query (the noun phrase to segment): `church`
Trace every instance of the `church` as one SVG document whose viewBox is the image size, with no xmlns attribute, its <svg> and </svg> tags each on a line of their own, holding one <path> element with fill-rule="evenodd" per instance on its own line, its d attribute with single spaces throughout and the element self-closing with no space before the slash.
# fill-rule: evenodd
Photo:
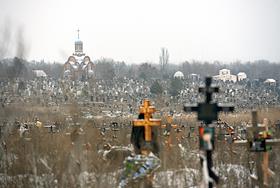
<svg viewBox="0 0 280 188">
<path fill-rule="evenodd" d="M 85 80 L 93 77 L 94 75 L 94 65 L 89 56 L 86 56 L 84 52 L 83 54 L 83 43 L 80 39 L 79 32 L 80 31 L 78 28 L 78 37 L 76 41 L 75 42 L 75 51 L 68 59 L 65 63 L 64 66 L 63 77 L 64 79 L 75 80 Z"/>
</svg>

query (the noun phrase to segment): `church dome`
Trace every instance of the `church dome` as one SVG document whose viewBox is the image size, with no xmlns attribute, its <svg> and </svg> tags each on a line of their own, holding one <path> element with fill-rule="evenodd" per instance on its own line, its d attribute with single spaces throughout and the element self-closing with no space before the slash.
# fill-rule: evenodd
<svg viewBox="0 0 280 188">
<path fill-rule="evenodd" d="M 90 57 L 89 56 L 85 56 L 83 61 L 85 65 L 86 65 L 91 62 Z"/>
<path fill-rule="evenodd" d="M 266 83 L 276 83 L 276 80 L 274 79 L 267 79 L 263 82 Z"/>
<path fill-rule="evenodd" d="M 76 64 L 76 60 L 75 57 L 71 56 L 69 57 L 67 62 L 68 62 L 72 65 Z"/>
<path fill-rule="evenodd" d="M 85 78 L 86 79 L 92 77 L 94 74 L 94 70 L 93 63 L 90 59 L 90 57 L 85 55 L 85 53 L 83 53 L 83 43 L 79 36 L 79 28 L 78 31 L 78 36 L 76 40 L 74 42 L 75 46 L 75 50 L 73 54 L 69 57 L 67 61 L 64 65 L 64 71 L 63 73 L 65 78 L 69 78 L 73 80 L 81 80 Z"/>
<path fill-rule="evenodd" d="M 175 72 L 175 73 L 173 77 L 176 78 L 184 78 L 184 74 L 180 71 L 179 71 Z"/>
</svg>

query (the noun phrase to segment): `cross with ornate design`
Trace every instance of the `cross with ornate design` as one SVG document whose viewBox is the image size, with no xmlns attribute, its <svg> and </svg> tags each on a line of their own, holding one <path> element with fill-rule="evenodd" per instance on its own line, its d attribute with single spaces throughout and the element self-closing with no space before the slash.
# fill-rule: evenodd
<svg viewBox="0 0 280 188">
<path fill-rule="evenodd" d="M 161 124 L 161 120 L 159 119 L 151 119 L 152 113 L 156 112 L 156 110 L 154 106 L 151 106 L 150 102 L 148 99 L 144 99 L 143 105 L 140 107 L 139 112 L 140 114 L 144 114 L 144 119 L 134 119 L 133 122 L 133 126 L 140 127 L 138 126 L 143 126 L 145 130 L 145 140 L 146 142 L 150 142 L 152 139 L 152 126 L 160 126 Z"/>
</svg>

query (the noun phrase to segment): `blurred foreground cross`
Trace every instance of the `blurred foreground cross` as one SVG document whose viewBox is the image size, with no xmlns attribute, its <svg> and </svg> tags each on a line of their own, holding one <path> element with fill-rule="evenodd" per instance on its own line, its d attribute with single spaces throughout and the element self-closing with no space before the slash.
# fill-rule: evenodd
<svg viewBox="0 0 280 188">
<path fill-rule="evenodd" d="M 217 185 L 219 181 L 219 178 L 213 170 L 212 151 L 214 148 L 214 127 L 208 127 L 212 122 L 218 120 L 218 113 L 221 111 L 228 112 L 232 112 L 235 108 L 232 106 L 220 106 L 216 103 L 212 103 L 212 97 L 213 93 L 219 93 L 219 87 L 211 87 L 212 79 L 211 77 L 206 77 L 205 82 L 205 87 L 199 87 L 199 93 L 205 93 L 205 102 L 200 103 L 196 106 L 192 106 L 184 105 L 184 112 L 197 112 L 197 116 L 199 121 L 204 121 L 207 127 L 205 128 L 201 127 L 199 128 L 200 136 L 200 148 L 206 151 L 206 156 L 201 156 L 201 160 L 202 168 L 204 179 L 204 183 L 207 184 L 209 188 L 213 187 L 214 180 Z"/>
<path fill-rule="evenodd" d="M 198 120 L 203 121 L 204 121 L 206 125 L 210 124 L 214 121 L 217 121 L 218 119 L 218 112 L 222 111 L 227 112 L 231 112 L 235 109 L 234 108 L 233 106 L 220 106 L 216 103 L 212 103 L 212 97 L 213 93 L 217 93 L 219 92 L 219 88 L 217 87 L 211 87 L 212 79 L 211 77 L 206 77 L 205 82 L 206 86 L 204 87 L 200 87 L 199 89 L 199 93 L 204 93 L 205 95 L 205 102 L 203 103 L 198 103 L 198 105 L 197 106 L 193 106 L 185 105 L 184 107 L 184 111 L 187 112 L 197 112 L 198 118 Z"/>
</svg>

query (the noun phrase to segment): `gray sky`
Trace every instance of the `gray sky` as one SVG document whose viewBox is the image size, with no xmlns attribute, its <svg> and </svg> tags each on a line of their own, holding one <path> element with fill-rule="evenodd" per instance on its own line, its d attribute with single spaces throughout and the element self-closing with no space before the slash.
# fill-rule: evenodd
<svg viewBox="0 0 280 188">
<path fill-rule="evenodd" d="M 160 48 L 165 47 L 169 50 L 171 62 L 177 63 L 186 60 L 203 60 L 212 61 L 217 60 L 229 62 L 239 60 L 244 61 L 262 59 L 280 62 L 280 0 L 142 0 L 138 1 L 133 0 L 37 0 L 0 0 L 0 32 L 4 29 L 5 23 L 9 22 L 8 27 L 15 31 L 22 29 L 24 38 L 28 52 L 25 56 L 29 59 L 56 61 L 65 62 L 74 49 L 73 43 L 77 36 L 76 31 L 79 26 L 81 31 L 80 36 L 84 43 L 84 50 L 93 60 L 104 57 L 131 63 L 139 63 L 147 61 L 157 63 L 159 59 Z M 13 56 L 15 52 L 11 52 L 6 56 Z"/>
</svg>

